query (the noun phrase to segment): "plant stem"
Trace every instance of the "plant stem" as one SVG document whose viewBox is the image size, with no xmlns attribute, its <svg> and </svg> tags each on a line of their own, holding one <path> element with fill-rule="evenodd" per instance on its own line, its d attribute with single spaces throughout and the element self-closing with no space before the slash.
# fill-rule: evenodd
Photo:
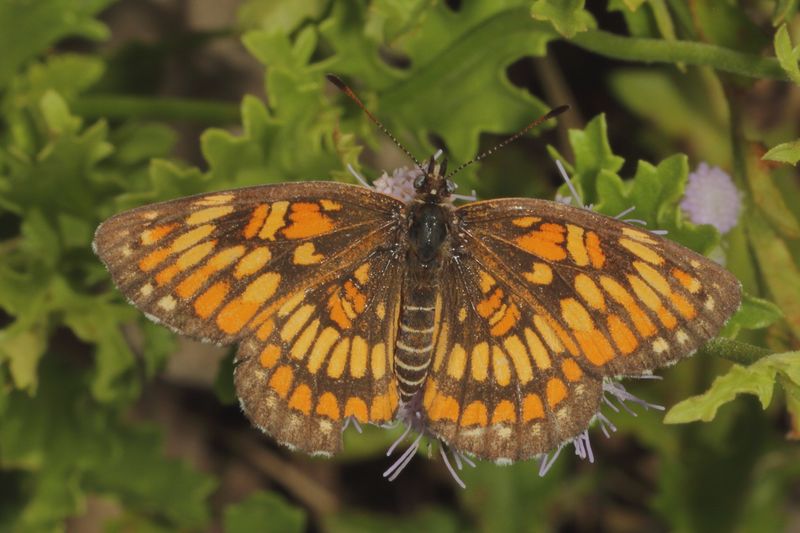
<svg viewBox="0 0 800 533">
<path fill-rule="evenodd" d="M 171 98 L 104 95 L 92 95 L 80 98 L 73 102 L 73 110 L 78 114 L 88 118 L 99 118 L 103 117 L 125 119 L 132 119 L 179 120 L 218 125 L 236 123 L 240 120 L 239 105 L 214 101 Z"/>
<path fill-rule="evenodd" d="M 710 341 L 704 346 L 698 350 L 698 353 L 707 356 L 716 356 L 743 365 L 750 365 L 763 357 L 772 353 L 771 351 L 765 348 L 734 340 L 725 338 L 717 338 Z"/>
<path fill-rule="evenodd" d="M 788 77 L 775 58 L 768 58 L 744 53 L 718 46 L 704 43 L 688 41 L 667 41 L 660 39 L 626 37 L 600 30 L 590 30 L 576 35 L 569 41 L 579 47 L 604 56 L 625 61 L 680 63 L 709 66 L 719 70 L 754 78 L 768 78 L 788 81 Z"/>
</svg>

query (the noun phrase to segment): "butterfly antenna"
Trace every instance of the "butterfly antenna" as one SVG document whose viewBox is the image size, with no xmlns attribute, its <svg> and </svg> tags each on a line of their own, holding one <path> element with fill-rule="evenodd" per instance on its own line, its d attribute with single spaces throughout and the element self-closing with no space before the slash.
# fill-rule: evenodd
<svg viewBox="0 0 800 533">
<path fill-rule="evenodd" d="M 562 105 L 551 110 L 547 113 L 531 122 L 521 130 L 503 141 L 472 159 L 464 163 L 448 174 L 447 178 L 451 177 L 468 166 L 483 159 L 503 147 L 513 142 L 525 134 L 530 130 L 540 124 L 563 113 L 571 107 L 567 105 Z"/>
<path fill-rule="evenodd" d="M 417 167 L 424 171 L 421 164 L 399 141 L 366 107 L 360 99 L 351 88 L 344 83 L 340 78 L 332 74 L 326 74 L 327 80 L 337 87 L 341 91 L 356 103 L 376 126 L 385 134 L 389 137 L 394 144 L 401 150 L 415 163 Z"/>
</svg>

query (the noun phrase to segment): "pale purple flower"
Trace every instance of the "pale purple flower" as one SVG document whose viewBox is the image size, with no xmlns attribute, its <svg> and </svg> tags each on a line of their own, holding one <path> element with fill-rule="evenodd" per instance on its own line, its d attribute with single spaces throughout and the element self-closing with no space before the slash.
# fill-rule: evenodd
<svg viewBox="0 0 800 533">
<path fill-rule="evenodd" d="M 684 196 L 680 204 L 681 208 L 692 223 L 697 224 L 709 224 L 715 227 L 720 233 L 724 234 L 731 230 L 737 224 L 742 208 L 741 194 L 728 174 L 718 167 L 700 163 L 695 171 L 689 174 Z"/>
<path fill-rule="evenodd" d="M 373 182 L 373 186 L 376 191 L 382 193 L 392 196 L 404 202 L 410 202 L 414 197 L 416 192 L 413 185 L 416 178 L 422 175 L 422 171 L 417 168 L 401 167 L 393 170 L 391 177 L 385 172 L 377 179 Z"/>
</svg>

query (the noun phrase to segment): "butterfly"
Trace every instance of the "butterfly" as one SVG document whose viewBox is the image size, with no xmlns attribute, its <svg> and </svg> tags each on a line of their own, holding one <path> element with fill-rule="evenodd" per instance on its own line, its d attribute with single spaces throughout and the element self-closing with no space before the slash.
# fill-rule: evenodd
<svg viewBox="0 0 800 533">
<path fill-rule="evenodd" d="M 713 261 L 656 234 L 582 208 L 527 197 L 475 201 L 455 208 L 450 200 L 455 187 L 447 177 L 446 164 L 431 159 L 414 183 L 415 197 L 407 203 L 365 187 L 335 182 L 291 182 L 204 194 L 136 208 L 110 218 L 98 227 L 93 245 L 119 290 L 150 318 L 184 335 L 220 344 L 237 344 L 234 381 L 243 411 L 254 424 L 282 444 L 312 454 L 333 455 L 342 448 L 342 430 L 349 420 L 380 425 L 392 422 L 401 410 L 411 410 L 432 436 L 473 457 L 507 464 L 543 454 L 584 431 L 600 407 L 603 379 L 618 376 L 638 376 L 685 358 L 717 334 L 740 303 L 740 285 L 734 276 Z"/>
</svg>

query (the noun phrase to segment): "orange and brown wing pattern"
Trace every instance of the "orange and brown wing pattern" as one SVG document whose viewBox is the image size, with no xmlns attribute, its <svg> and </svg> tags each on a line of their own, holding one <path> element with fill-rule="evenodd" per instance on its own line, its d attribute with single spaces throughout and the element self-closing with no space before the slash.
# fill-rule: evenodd
<svg viewBox="0 0 800 533">
<path fill-rule="evenodd" d="M 674 242 L 638 227 L 586 210 L 546 201 L 527 199 L 506 199 L 476 203 L 457 210 L 468 249 L 484 265 L 502 264 L 511 274 L 509 280 L 520 294 L 550 310 L 558 327 L 564 330 L 564 341 L 577 346 L 580 364 L 593 372 L 607 376 L 639 375 L 669 364 L 689 355 L 718 333 L 740 304 L 740 284 L 732 274 L 713 261 Z"/>
<path fill-rule="evenodd" d="M 604 376 L 640 375 L 686 356 L 716 334 L 739 305 L 739 283 L 732 275 L 705 257 L 636 227 L 583 210 L 543 201 L 507 199 L 470 204 L 457 210 L 458 243 L 445 277 L 454 281 L 443 288 L 442 324 L 437 332 L 434 360 L 423 402 L 432 431 L 456 448 L 491 460 L 518 461 L 546 451 L 580 433 L 598 410 Z"/>
<path fill-rule="evenodd" d="M 423 405 L 431 432 L 458 450 L 500 463 L 519 461 L 546 452 L 585 429 L 597 410 L 602 390 L 602 376 L 585 370 L 579 362 L 577 350 L 553 314 L 508 283 L 508 270 L 484 266 L 466 253 L 446 266 L 446 276 L 451 282 L 443 286 L 441 320 L 435 336 L 433 363 L 423 392 Z"/>
<path fill-rule="evenodd" d="M 346 417 L 353 417 L 360 422 L 380 424 L 391 422 L 397 407 L 397 387 L 393 378 L 395 342 L 399 316 L 402 265 L 390 251 L 378 251 L 326 283 L 290 294 L 258 327 L 255 335 L 243 340 L 236 356 L 235 385 L 244 411 L 257 426 L 280 442 L 307 452 L 329 455 L 338 452 L 341 446 L 341 430 Z"/>
<path fill-rule="evenodd" d="M 154 319 L 183 334 L 226 345 L 250 335 L 290 294 L 319 285 L 365 259 L 373 250 L 394 236 L 403 203 L 364 188 L 329 181 L 261 186 L 195 196 L 137 208 L 112 217 L 97 229 L 94 245 L 96 252 L 107 266 L 117 287 L 135 305 Z"/>
</svg>

